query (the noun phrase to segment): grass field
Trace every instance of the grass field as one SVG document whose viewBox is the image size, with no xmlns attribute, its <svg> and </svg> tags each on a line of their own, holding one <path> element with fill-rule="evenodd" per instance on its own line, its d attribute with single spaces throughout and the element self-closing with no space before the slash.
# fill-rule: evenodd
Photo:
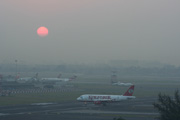
<svg viewBox="0 0 180 120">
<path fill-rule="evenodd" d="M 45 102 L 59 102 L 72 101 L 76 101 L 76 98 L 80 96 L 82 94 L 115 94 L 119 95 L 124 93 L 128 88 L 129 87 L 116 86 L 112 86 L 110 83 L 109 78 L 107 78 L 107 76 L 98 76 L 93 77 L 93 76 L 89 77 L 85 76 L 81 76 L 77 80 L 70 83 L 68 83 L 72 85 L 76 88 L 80 90 L 78 91 L 68 91 L 64 92 L 36 93 L 16 94 L 15 94 L 5 97 L 0 97 L 0 105 L 10 105 L 23 104 L 27 104 Z M 180 86 L 180 78 L 174 78 L 144 77 L 123 77 L 118 79 L 122 82 L 130 82 L 134 84 L 135 84 L 135 89 L 134 96 L 141 98 L 146 97 L 157 97 L 158 93 L 173 95 L 175 90 L 177 90 Z"/>
</svg>

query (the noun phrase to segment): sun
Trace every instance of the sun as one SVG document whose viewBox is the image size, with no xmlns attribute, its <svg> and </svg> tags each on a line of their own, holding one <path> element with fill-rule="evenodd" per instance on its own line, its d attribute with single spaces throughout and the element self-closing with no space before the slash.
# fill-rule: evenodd
<svg viewBox="0 0 180 120">
<path fill-rule="evenodd" d="M 48 35 L 48 29 L 46 27 L 42 26 L 43 27 L 39 27 L 37 30 L 37 33 L 40 37 L 44 37 Z"/>
</svg>

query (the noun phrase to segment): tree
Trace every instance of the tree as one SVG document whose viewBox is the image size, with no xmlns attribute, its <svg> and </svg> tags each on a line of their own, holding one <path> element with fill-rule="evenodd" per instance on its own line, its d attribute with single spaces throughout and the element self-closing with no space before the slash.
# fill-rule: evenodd
<svg viewBox="0 0 180 120">
<path fill-rule="evenodd" d="M 158 116 L 159 120 L 180 120 L 180 97 L 178 89 L 176 92 L 175 90 L 174 98 L 173 100 L 170 96 L 166 95 L 162 95 L 161 92 L 158 96 L 158 101 L 157 103 L 153 103 L 154 107 L 159 111 L 160 115 L 159 118 Z"/>
</svg>

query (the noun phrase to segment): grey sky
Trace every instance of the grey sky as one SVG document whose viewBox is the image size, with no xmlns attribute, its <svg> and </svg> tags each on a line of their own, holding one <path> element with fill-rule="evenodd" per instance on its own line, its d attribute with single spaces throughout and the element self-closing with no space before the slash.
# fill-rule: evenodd
<svg viewBox="0 0 180 120">
<path fill-rule="evenodd" d="M 0 55 L 1 57 L 0 62 L 12 62 L 16 59 L 23 64 L 40 64 L 50 64 L 73 63 L 86 63 L 105 62 L 109 60 L 148 60 L 159 61 L 176 65 L 180 65 L 180 46 L 180 1 L 178 0 L 2 0 L 0 6 L 0 13 L 1 17 L 0 28 Z M 41 26 L 46 26 L 49 30 L 49 35 L 43 38 L 38 36 L 36 33 L 37 28 Z"/>
</svg>

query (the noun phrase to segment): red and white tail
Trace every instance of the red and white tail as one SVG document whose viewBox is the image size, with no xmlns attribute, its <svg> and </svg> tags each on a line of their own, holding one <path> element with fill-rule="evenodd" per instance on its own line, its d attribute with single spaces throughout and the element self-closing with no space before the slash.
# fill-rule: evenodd
<svg viewBox="0 0 180 120">
<path fill-rule="evenodd" d="M 126 92 L 125 92 L 123 96 L 132 96 L 134 92 L 134 87 L 136 86 L 133 85 L 131 86 L 130 87 Z"/>
<path fill-rule="evenodd" d="M 20 73 L 18 73 L 15 77 L 16 80 L 20 78 Z"/>
<path fill-rule="evenodd" d="M 70 80 L 71 81 L 76 79 L 77 77 L 75 74 L 73 77 L 69 78 Z"/>
</svg>

